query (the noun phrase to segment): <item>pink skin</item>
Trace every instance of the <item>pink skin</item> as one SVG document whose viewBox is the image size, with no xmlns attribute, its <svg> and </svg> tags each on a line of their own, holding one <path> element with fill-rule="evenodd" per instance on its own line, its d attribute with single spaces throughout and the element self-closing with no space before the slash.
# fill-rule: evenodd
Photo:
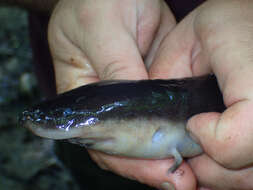
<svg viewBox="0 0 253 190">
<path fill-rule="evenodd" d="M 211 113 L 200 114 L 192 118 L 188 123 L 188 128 L 192 134 L 200 143 L 207 154 L 191 159 L 186 163 L 184 162 L 174 174 L 167 175 L 167 171 L 173 163 L 171 159 L 159 160 L 138 160 L 111 156 L 95 151 L 90 151 L 91 156 L 101 168 L 109 170 L 121 175 L 161 189 L 161 183 L 168 182 L 173 184 L 177 190 L 206 190 L 253 189 L 253 175 L 250 168 L 253 158 L 251 147 L 253 140 L 252 126 L 253 122 L 251 101 L 253 94 L 251 88 L 253 70 L 252 66 L 253 22 L 253 2 L 244 0 L 218 0 L 208 1 L 188 15 L 182 22 L 177 25 L 171 12 L 162 0 L 109 0 L 105 1 L 99 0 L 60 0 L 52 15 L 49 28 L 49 41 L 55 68 L 58 92 L 66 91 L 78 86 L 104 79 L 122 79 L 175 78 L 201 75 L 211 72 L 215 73 L 224 96 L 224 100 L 228 108 L 223 114 Z M 145 65 L 150 68 L 146 69 Z"/>
</svg>

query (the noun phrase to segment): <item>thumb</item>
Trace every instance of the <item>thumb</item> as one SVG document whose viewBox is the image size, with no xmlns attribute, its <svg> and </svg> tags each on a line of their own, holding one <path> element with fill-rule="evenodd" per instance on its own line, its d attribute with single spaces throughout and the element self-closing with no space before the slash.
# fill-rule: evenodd
<svg viewBox="0 0 253 190">
<path fill-rule="evenodd" d="M 251 135 L 253 119 L 251 115 L 252 111 L 253 102 L 250 100 L 242 100 L 227 108 L 226 112 L 220 113 L 213 113 L 215 112 L 198 114 L 190 119 L 187 124 L 187 128 L 190 132 L 192 137 L 199 143 L 207 154 L 224 167 L 234 169 L 238 169 L 252 164 L 252 151 L 248 151 L 252 149 L 252 135 Z"/>
</svg>

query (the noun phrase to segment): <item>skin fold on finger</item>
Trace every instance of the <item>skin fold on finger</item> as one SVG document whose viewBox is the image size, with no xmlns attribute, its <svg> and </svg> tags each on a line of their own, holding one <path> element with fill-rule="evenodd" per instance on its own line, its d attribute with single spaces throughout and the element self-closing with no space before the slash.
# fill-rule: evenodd
<svg viewBox="0 0 253 190">
<path fill-rule="evenodd" d="M 174 16 L 169 8 L 166 3 L 162 0 L 161 1 L 161 8 L 160 19 L 160 23 L 154 39 L 146 57 L 144 58 L 146 67 L 149 68 L 153 62 L 155 55 L 162 41 L 176 25 L 176 21 Z"/>
<path fill-rule="evenodd" d="M 174 185 L 177 190 L 185 190 L 183 189 L 196 190 L 196 182 L 195 178 L 190 169 L 188 165 L 184 163 L 172 174 L 168 174 L 168 168 L 172 165 L 173 161 L 172 159 L 158 160 L 143 160 L 128 158 L 111 156 L 97 151 L 89 150 L 92 157 L 96 162 L 100 164 L 101 168 L 108 170 L 112 170 L 117 173 L 121 175 L 130 179 L 138 180 L 139 182 L 144 183 L 157 188 L 161 189 L 163 183 L 168 182 Z"/>
</svg>

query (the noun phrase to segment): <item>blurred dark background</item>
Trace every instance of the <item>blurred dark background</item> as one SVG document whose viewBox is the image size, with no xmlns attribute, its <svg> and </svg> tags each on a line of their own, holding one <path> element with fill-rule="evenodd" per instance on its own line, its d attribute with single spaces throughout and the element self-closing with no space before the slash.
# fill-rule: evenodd
<svg viewBox="0 0 253 190">
<path fill-rule="evenodd" d="M 64 167 L 54 154 L 53 147 L 53 142 L 49 140 L 45 140 L 35 136 L 25 129 L 18 126 L 18 114 L 26 107 L 36 102 L 42 98 L 36 80 L 33 70 L 32 61 L 32 52 L 30 46 L 28 26 L 28 15 L 24 10 L 16 8 L 0 7 L 0 190 L 59 190 L 76 190 L 80 189 L 73 178 L 70 174 L 69 170 Z"/>
</svg>

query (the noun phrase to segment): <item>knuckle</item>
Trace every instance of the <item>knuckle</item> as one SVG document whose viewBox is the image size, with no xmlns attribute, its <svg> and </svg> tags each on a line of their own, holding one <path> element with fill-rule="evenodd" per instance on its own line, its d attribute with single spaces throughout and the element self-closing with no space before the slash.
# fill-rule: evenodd
<svg viewBox="0 0 253 190">
<path fill-rule="evenodd" d="M 121 73 L 126 70 L 127 70 L 127 66 L 123 64 L 121 63 L 123 62 L 117 61 L 113 61 L 109 63 L 108 63 L 103 70 L 100 75 L 100 79 L 105 80 L 112 79 L 116 79 L 120 77 L 120 73 Z"/>
</svg>

